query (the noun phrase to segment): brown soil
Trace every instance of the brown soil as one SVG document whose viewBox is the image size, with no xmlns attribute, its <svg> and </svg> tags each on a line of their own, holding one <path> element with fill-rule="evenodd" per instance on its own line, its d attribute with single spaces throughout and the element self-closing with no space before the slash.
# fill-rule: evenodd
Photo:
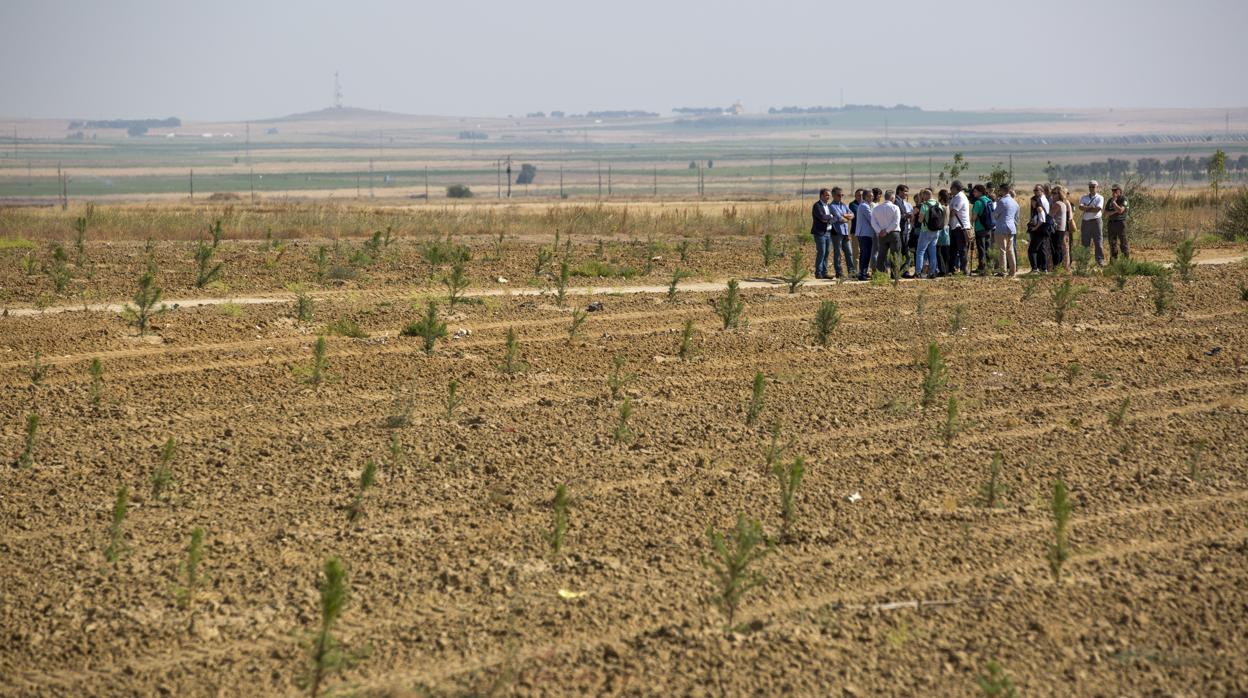
<svg viewBox="0 0 1248 698">
<path fill-rule="evenodd" d="M 1027 302 L 1018 283 L 966 278 L 888 287 L 861 284 L 746 291 L 745 327 L 723 332 L 709 303 L 723 292 L 576 297 L 603 303 L 568 343 L 569 312 L 547 297 L 501 297 L 455 309 L 446 339 L 428 356 L 396 330 L 418 317 L 410 296 L 430 273 L 399 258 L 368 272 L 369 281 L 320 294 L 315 323 L 297 324 L 285 304 L 246 306 L 234 317 L 214 307 L 182 307 L 159 316 L 156 342 L 140 341 L 115 313 L 77 312 L 0 319 L 0 442 L 5 458 L 0 506 L 0 695 L 265 695 L 295 693 L 319 616 L 318 583 L 325 558 L 342 557 L 352 590 L 336 634 L 347 649 L 368 654 L 330 679 L 332 689 L 366 694 L 971 695 L 990 660 L 998 660 L 1023 695 L 1234 695 L 1248 691 L 1248 306 L 1238 298 L 1248 272 L 1242 263 L 1199 268 L 1195 283 L 1178 285 L 1177 313 L 1154 316 L 1148 278 L 1133 278 L 1122 292 L 1098 278 L 1064 326 L 1052 322 L 1047 279 Z M 807 457 L 793 537 L 756 564 L 766 581 L 745 595 L 734 633 L 712 604 L 706 528 L 726 529 L 743 512 L 777 534 L 778 486 L 762 463 L 768 430 L 743 423 L 754 371 L 767 376 L 763 425 L 781 418 L 790 453 Z M 966 427 L 948 447 L 936 436 L 945 410 L 918 408 L 926 342 L 942 346 Z M 1053 537 L 1047 498 L 1057 477 L 1072 487 L 1072 556 L 1060 585 L 1052 581 L 1046 556 Z M 316 390 L 293 377 L 327 319 L 353 317 L 371 337 L 329 339 L 328 382 Z M 124 299 L 139 264 L 136 246 L 115 246 L 97 257 L 98 300 Z M 187 612 L 172 592 L 193 526 L 205 528 L 205 583 Z M 605 383 L 615 354 L 626 357 L 635 441 L 623 446 L 611 438 L 618 408 Z M 756 245 L 742 243 L 693 258 L 688 267 L 715 278 L 748 273 Z M 230 291 L 271 292 L 310 273 L 301 269 L 269 276 L 259 264 L 229 266 Z M 124 483 L 133 493 L 124 529 L 130 552 L 114 565 L 104 559 L 113 494 Z M 574 497 L 566 548 L 553 557 L 543 539 L 559 483 Z M 170 494 L 154 500 L 147 478 L 167 437 L 179 442 Z M 809 322 L 824 299 L 836 300 L 843 318 L 828 350 L 813 347 Z M 345 511 L 362 468 L 370 457 L 381 465 L 362 520 L 348 525 Z M 523 285 L 531 249 L 473 268 L 474 285 L 500 273 Z M 990 510 L 976 500 L 995 449 L 1003 453 L 1004 506 Z M 31 469 L 8 466 L 22 449 L 25 414 L 43 418 Z M 507 328 L 515 329 L 528 370 L 509 376 L 499 371 Z M 191 292 L 183 248 L 162 248 L 176 272 L 166 294 Z M 688 362 L 674 356 L 685 319 L 697 326 L 697 354 Z M 104 365 L 103 405 L 90 405 L 88 365 L 97 356 Z M 461 381 L 465 405 L 448 421 L 441 404 L 450 378 Z M 8 262 L 0 274 L 16 302 L 34 298 Z M 956 304 L 967 305 L 967 329 L 951 334 L 947 319 Z M 36 350 L 48 369 L 41 386 L 31 385 L 30 364 Z M 384 424 L 410 401 L 410 423 L 392 430 Z M 1113 428 L 1107 416 L 1129 397 L 1126 422 Z M 392 435 L 404 450 L 397 462 L 389 453 Z M 1085 370 L 1067 384 L 1071 361 Z M 674 264 L 647 277 L 661 283 Z"/>
</svg>

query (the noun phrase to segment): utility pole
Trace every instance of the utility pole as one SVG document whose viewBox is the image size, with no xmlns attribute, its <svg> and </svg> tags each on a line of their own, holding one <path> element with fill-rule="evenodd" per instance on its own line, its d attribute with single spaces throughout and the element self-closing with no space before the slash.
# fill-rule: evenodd
<svg viewBox="0 0 1248 698">
<path fill-rule="evenodd" d="M 369 179 L 370 199 L 374 198 L 374 162 L 371 157 L 369 160 Z"/>
<path fill-rule="evenodd" d="M 62 195 L 62 210 L 67 210 L 68 202 L 67 184 L 68 182 L 68 174 L 66 171 L 61 179 Z"/>
<path fill-rule="evenodd" d="M 507 186 L 507 197 L 510 201 L 511 196 L 512 178 L 512 160 L 511 155 L 508 155 L 506 160 L 507 166 L 506 165 Z"/>
<path fill-rule="evenodd" d="M 559 189 L 560 199 L 564 198 L 563 168 L 563 166 L 561 163 L 559 170 Z"/>
<path fill-rule="evenodd" d="M 251 203 L 254 205 L 256 202 L 256 197 L 254 179 L 254 169 L 249 167 L 249 180 L 251 197 Z"/>
<path fill-rule="evenodd" d="M 607 193 L 609 199 L 612 195 L 612 167 L 610 163 L 608 165 L 607 178 Z"/>
<path fill-rule="evenodd" d="M 653 173 L 653 194 L 656 199 L 658 197 L 657 176 L 657 166 L 655 166 Z"/>
<path fill-rule="evenodd" d="M 501 174 L 501 159 L 496 159 L 496 199 L 502 199 Z"/>
<path fill-rule="evenodd" d="M 245 157 L 246 163 L 250 168 L 252 164 L 250 152 L 250 122 L 246 122 L 245 129 Z"/>
<path fill-rule="evenodd" d="M 1009 175 L 1010 185 L 1012 186 L 1014 181 L 1012 153 L 1010 153 L 1008 157 L 1009 157 Z"/>
<path fill-rule="evenodd" d="M 189 172 L 189 198 L 193 203 L 194 197 L 193 167 L 191 168 Z M 59 164 L 58 166 L 58 173 L 59 171 Z"/>
</svg>

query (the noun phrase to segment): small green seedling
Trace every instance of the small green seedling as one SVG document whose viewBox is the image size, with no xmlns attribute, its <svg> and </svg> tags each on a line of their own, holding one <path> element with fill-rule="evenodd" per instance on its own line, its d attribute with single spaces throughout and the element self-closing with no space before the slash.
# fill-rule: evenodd
<svg viewBox="0 0 1248 698">
<path fill-rule="evenodd" d="M 687 319 L 684 324 L 678 349 L 678 357 L 683 361 L 689 361 L 693 356 L 695 351 L 693 345 L 695 329 L 694 328 L 694 321 L 691 319 Z"/>
<path fill-rule="evenodd" d="M 1248 302 L 1248 285 L 1241 281 L 1238 288 L 1239 292 L 1239 297 L 1242 302 Z"/>
<path fill-rule="evenodd" d="M 89 388 L 89 394 L 92 405 L 98 408 L 100 406 L 102 398 L 102 387 L 103 371 L 102 364 L 99 358 L 93 358 L 89 368 L 89 373 L 91 377 L 91 382 Z"/>
<path fill-rule="evenodd" d="M 325 337 L 321 334 L 314 343 L 312 362 L 307 366 L 294 369 L 295 374 L 303 383 L 319 387 L 327 378 L 327 361 L 326 357 L 327 343 Z"/>
<path fill-rule="evenodd" d="M 762 245 L 762 251 L 764 266 L 765 269 L 769 269 L 772 262 L 779 257 L 779 250 L 776 248 L 774 239 L 771 233 L 766 233 L 763 238 Z"/>
<path fill-rule="evenodd" d="M 690 241 L 685 237 L 676 248 L 679 255 L 679 261 L 683 263 L 688 261 L 688 256 Z"/>
<path fill-rule="evenodd" d="M 630 398 L 626 397 L 621 404 L 619 410 L 617 417 L 617 421 L 613 433 L 613 437 L 616 443 L 625 444 L 632 442 L 634 438 L 634 435 L 630 428 L 629 423 L 632 413 L 632 403 Z"/>
<path fill-rule="evenodd" d="M 127 304 L 121 314 L 138 329 L 140 336 L 145 336 L 150 325 L 151 319 L 157 314 L 164 311 L 164 306 L 157 310 L 156 306 L 160 301 L 164 290 L 154 284 L 157 268 L 153 257 L 148 257 L 144 272 L 140 277 L 138 290 L 133 298 L 134 306 Z"/>
<path fill-rule="evenodd" d="M 782 278 L 788 286 L 788 293 L 794 294 L 799 287 L 803 285 L 808 275 L 801 250 L 797 248 L 790 256 L 790 266 L 789 275 Z"/>
<path fill-rule="evenodd" d="M 607 383 L 612 400 L 618 399 L 625 388 L 637 379 L 637 375 L 632 373 L 627 373 L 623 371 L 626 364 L 626 358 L 618 354 L 613 356 L 613 361 L 612 369 L 607 378 Z"/>
<path fill-rule="evenodd" d="M 63 294 L 72 277 L 68 264 L 68 254 L 60 243 L 53 244 L 51 262 L 45 268 L 56 293 Z"/>
<path fill-rule="evenodd" d="M 556 305 L 560 307 L 564 307 L 570 275 L 570 268 L 568 260 L 565 256 L 560 262 L 559 271 L 555 279 L 555 285 Z"/>
<path fill-rule="evenodd" d="M 324 565 L 324 578 L 320 587 L 321 620 L 319 629 L 313 641 L 311 660 L 307 682 L 311 698 L 317 698 L 322 684 L 329 675 L 350 662 L 350 658 L 339 649 L 338 643 L 333 634 L 333 629 L 341 614 L 346 602 L 348 593 L 348 581 L 341 562 L 337 557 L 330 557 Z"/>
<path fill-rule="evenodd" d="M 1060 584 L 1062 579 L 1062 566 L 1071 556 L 1068 538 L 1069 523 L 1072 507 L 1069 500 L 1066 485 L 1059 479 L 1054 485 L 1052 498 L 1050 506 L 1054 521 L 1054 544 L 1050 549 L 1048 557 L 1051 571 L 1055 583 Z"/>
<path fill-rule="evenodd" d="M 1092 253 L 1089 247 L 1081 245 L 1072 246 L 1071 252 L 1071 256 L 1073 263 L 1073 272 L 1075 276 L 1085 277 L 1090 275 L 1090 271 L 1092 262 Z"/>
<path fill-rule="evenodd" d="M 727 629 L 734 629 L 736 616 L 742 599 L 746 592 L 764 583 L 764 578 L 750 567 L 773 549 L 764 536 L 761 524 L 756 520 L 747 519 L 743 514 L 738 514 L 735 530 L 722 534 L 709 526 L 707 530 L 707 537 L 712 553 L 710 557 L 703 557 L 703 564 L 711 570 L 716 589 L 712 600 L 727 619 Z"/>
<path fill-rule="evenodd" d="M 159 462 L 153 469 L 150 476 L 151 492 L 152 499 L 157 500 L 161 499 L 165 491 L 173 482 L 173 476 L 171 464 L 177 450 L 176 443 L 173 437 L 169 437 L 162 448 Z"/>
<path fill-rule="evenodd" d="M 521 372 L 527 369 L 528 365 L 520 359 L 520 351 L 518 342 L 514 328 L 509 327 L 506 334 L 504 359 L 501 368 L 502 372 L 511 375 Z"/>
<path fill-rule="evenodd" d="M 15 464 L 20 468 L 24 469 L 33 467 L 34 463 L 34 453 L 37 441 L 37 434 L 40 422 L 40 418 L 38 414 L 31 413 L 27 415 L 25 429 L 25 434 L 24 447 Z"/>
<path fill-rule="evenodd" d="M 296 298 L 294 310 L 295 319 L 300 322 L 311 322 L 315 313 L 315 302 L 305 289 L 300 286 L 295 287 Z"/>
<path fill-rule="evenodd" d="M 536 259 L 534 267 L 534 276 L 539 278 L 543 276 L 553 258 L 552 250 L 542 247 L 536 251 Z"/>
<path fill-rule="evenodd" d="M 1066 366 L 1065 370 L 1068 386 L 1073 386 L 1076 379 L 1082 374 L 1083 370 L 1082 365 L 1076 362 L 1071 362 Z"/>
<path fill-rule="evenodd" d="M 1165 314 L 1173 308 L 1176 294 L 1174 285 L 1169 273 L 1156 275 L 1151 277 L 1152 298 L 1155 314 L 1159 316 Z"/>
<path fill-rule="evenodd" d="M 413 322 L 404 327 L 400 334 L 404 336 L 417 336 L 422 338 L 424 352 L 428 355 L 432 355 L 436 341 L 447 336 L 447 326 L 445 322 L 439 320 L 436 303 L 431 298 L 427 303 L 425 315 L 418 321 Z"/>
<path fill-rule="evenodd" d="M 967 324 L 968 307 L 964 304 L 956 304 L 953 308 L 949 322 L 949 330 L 952 335 L 966 328 Z"/>
<path fill-rule="evenodd" d="M 198 239 L 194 257 L 197 267 L 197 273 L 195 283 L 196 288 L 202 288 L 220 277 L 223 265 L 219 263 L 213 265 L 212 260 L 221 240 L 221 221 L 219 220 L 209 227 L 209 232 L 212 241 L 210 246 L 203 238 Z"/>
<path fill-rule="evenodd" d="M 756 371 L 752 383 L 752 395 L 747 407 L 746 422 L 746 426 L 753 426 L 757 424 L 758 418 L 764 406 L 764 399 L 765 379 L 764 374 L 760 371 Z"/>
<path fill-rule="evenodd" d="M 574 309 L 569 327 L 568 336 L 568 345 L 570 346 L 574 344 L 580 328 L 587 318 L 588 314 L 584 309 Z"/>
<path fill-rule="evenodd" d="M 1002 506 L 1002 498 L 1007 489 L 1001 482 L 1001 471 L 1003 463 L 1003 457 L 999 450 L 994 452 L 989 469 L 989 478 L 979 487 L 979 502 L 984 508 L 994 509 Z"/>
<path fill-rule="evenodd" d="M 793 461 L 787 463 L 777 460 L 772 464 L 772 473 L 777 479 L 779 486 L 781 521 L 781 541 L 791 541 L 791 529 L 796 516 L 795 499 L 796 492 L 800 486 L 804 474 L 805 462 L 803 456 L 796 456 Z"/>
<path fill-rule="evenodd" d="M 820 346 L 825 348 L 829 345 L 832 333 L 838 326 L 841 319 L 838 306 L 834 301 L 824 299 L 819 306 L 812 324 L 816 341 Z"/>
<path fill-rule="evenodd" d="M 445 416 L 448 421 L 453 421 L 455 412 L 463 402 L 463 397 L 458 395 L 460 383 L 455 379 L 451 379 L 448 383 L 447 395 L 444 402 Z"/>
<path fill-rule="evenodd" d="M 985 698 L 1018 698 L 1018 692 L 1011 680 L 1002 667 L 997 661 L 991 660 L 986 664 L 987 674 L 981 674 L 976 677 L 976 683 Z"/>
<path fill-rule="evenodd" d="M 89 217 L 79 217 L 74 220 L 73 227 L 76 233 L 74 242 L 76 253 L 76 265 L 79 269 L 83 269 L 87 263 L 85 247 L 87 230 L 89 221 Z"/>
<path fill-rule="evenodd" d="M 737 279 L 733 278 L 728 281 L 726 297 L 715 301 L 714 307 L 722 322 L 724 330 L 739 327 L 741 315 L 744 309 L 744 302 L 740 296 L 739 283 Z"/>
<path fill-rule="evenodd" d="M 463 297 L 463 293 L 469 284 L 466 271 L 466 262 L 462 258 L 454 262 L 448 274 L 444 277 L 443 282 L 448 290 L 448 304 L 450 312 L 454 312 L 455 306 Z"/>
<path fill-rule="evenodd" d="M 377 467 L 373 460 L 369 459 L 364 466 L 353 501 L 347 508 L 347 519 L 349 523 L 353 523 L 364 516 L 364 498 L 367 491 L 375 484 Z"/>
<path fill-rule="evenodd" d="M 1069 278 L 1064 278 L 1061 284 L 1053 286 L 1051 290 L 1051 297 L 1055 321 L 1060 325 L 1064 322 L 1065 316 L 1078 305 L 1078 299 L 1089 289 L 1085 286 L 1074 286 Z"/>
<path fill-rule="evenodd" d="M 111 563 L 115 563 L 121 556 L 127 552 L 128 548 L 124 540 L 124 532 L 123 527 L 128 505 L 128 487 L 124 485 L 117 489 L 109 532 L 110 542 L 104 553 L 107 560 Z"/>
<path fill-rule="evenodd" d="M 924 380 L 922 384 L 922 396 L 921 405 L 924 411 L 936 402 L 939 394 L 945 387 L 947 383 L 947 367 L 942 357 L 940 347 L 934 342 L 930 342 L 927 349 Z"/>
<path fill-rule="evenodd" d="M 186 558 L 181 565 L 180 576 L 185 577 L 185 585 L 175 586 L 175 596 L 179 605 L 184 609 L 191 611 L 196 591 L 203 581 L 200 569 L 203 557 L 203 540 L 204 532 L 201 527 L 196 527 L 192 530 L 190 541 L 186 550 Z"/>
<path fill-rule="evenodd" d="M 1176 249 L 1176 253 L 1175 262 L 1173 268 L 1178 273 L 1181 280 L 1185 282 L 1191 282 L 1193 278 L 1193 272 L 1195 268 L 1194 258 L 1197 253 L 1193 238 L 1187 238 L 1180 242 Z"/>
<path fill-rule="evenodd" d="M 674 271 L 667 290 L 667 301 L 674 304 L 677 300 L 678 286 L 681 281 L 692 276 L 691 272 L 677 268 Z"/>
<path fill-rule="evenodd" d="M 956 396 L 950 395 L 947 401 L 947 406 L 945 419 L 941 429 L 941 435 L 946 446 L 951 446 L 953 442 L 964 426 L 959 415 L 959 402 Z"/>
<path fill-rule="evenodd" d="M 1024 277 L 1021 282 L 1022 294 L 1021 301 L 1025 302 L 1034 296 L 1039 287 L 1040 279 L 1037 277 Z"/>
<path fill-rule="evenodd" d="M 325 333 L 330 335 L 361 339 L 369 336 L 355 321 L 349 318 L 341 318 L 332 321 L 327 324 L 325 328 Z"/>
<path fill-rule="evenodd" d="M 549 546 L 552 558 L 558 558 L 564 543 L 569 521 L 569 510 L 570 502 L 565 485 L 560 484 L 557 488 L 552 503 L 553 520 L 551 530 L 545 535 L 545 539 Z"/>
<path fill-rule="evenodd" d="M 29 373 L 31 382 L 35 386 L 41 386 L 46 378 L 48 370 L 48 366 L 41 361 L 42 357 L 41 352 L 36 351 L 32 359 Z"/>
<path fill-rule="evenodd" d="M 316 277 L 319 282 L 323 282 L 328 275 L 330 270 L 330 263 L 328 255 L 328 248 L 322 245 L 317 248 L 314 258 L 314 262 L 316 266 Z"/>
<path fill-rule="evenodd" d="M 1120 401 L 1116 409 L 1109 414 L 1108 421 L 1109 425 L 1116 429 L 1120 429 L 1126 424 L 1128 411 L 1130 403 L 1130 397 L 1126 396 Z"/>
<path fill-rule="evenodd" d="M 398 432 L 392 432 L 389 444 L 389 450 L 390 462 L 389 467 L 390 476 L 391 481 L 402 469 L 406 459 L 406 454 L 400 438 Z"/>
</svg>

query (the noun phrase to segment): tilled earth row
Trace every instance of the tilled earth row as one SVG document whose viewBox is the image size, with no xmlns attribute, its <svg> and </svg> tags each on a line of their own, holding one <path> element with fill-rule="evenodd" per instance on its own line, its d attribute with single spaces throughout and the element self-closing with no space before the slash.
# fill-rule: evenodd
<svg viewBox="0 0 1248 698">
<path fill-rule="evenodd" d="M 886 287 L 852 285 L 745 293 L 744 327 L 724 331 L 710 304 L 723 293 L 576 297 L 568 305 L 603 302 L 569 342 L 570 311 L 548 298 L 504 298 L 457 308 L 431 357 L 397 331 L 421 310 L 403 293 L 322 298 L 314 322 L 296 323 L 284 306 L 247 307 L 236 317 L 211 307 L 181 308 L 158 318 L 159 343 L 138 342 L 115 314 L 84 312 L 0 319 L 0 444 L 15 458 L 29 412 L 42 417 L 33 468 L 3 470 L 0 601 L 0 670 L 12 695 L 277 694 L 297 691 L 317 619 L 319 568 L 330 554 L 343 558 L 352 592 L 338 632 L 345 646 L 368 654 L 331 680 L 335 688 L 378 694 L 464 693 L 573 694 L 969 694 L 994 659 L 1025 694 L 1232 694 L 1247 690 L 1248 525 L 1248 306 L 1237 297 L 1248 270 L 1232 265 L 1199 269 L 1196 283 L 1179 285 L 1176 314 L 1154 317 L 1147 278 L 1131 279 L 1122 292 L 1097 279 L 1065 325 L 1053 323 L 1048 281 L 1028 300 L 1017 282 L 975 279 Z M 712 604 L 706 528 L 726 529 L 742 512 L 778 532 L 778 489 L 762 455 L 778 419 L 789 456 L 806 457 L 794 534 L 756 565 L 767 581 L 747 594 L 733 634 Z M 1060 585 L 1051 580 L 1046 555 L 1053 536 L 1047 498 L 1057 477 L 1072 487 L 1074 556 Z M 328 381 L 316 389 L 295 378 L 327 320 L 353 318 L 371 337 L 329 339 Z M 205 584 L 189 612 L 174 602 L 179 562 L 193 526 L 206 529 Z M 948 388 L 931 410 L 918 405 L 927 342 L 937 342 L 949 365 Z M 130 552 L 114 565 L 104 559 L 113 494 L 124 483 L 133 493 L 124 529 Z M 544 541 L 557 484 L 573 497 L 567 544 L 553 557 Z M 169 436 L 179 443 L 171 491 L 157 500 L 147 478 Z M 821 300 L 837 301 L 842 319 L 827 350 L 813 346 L 810 323 Z M 381 465 L 361 521 L 348 525 L 345 512 L 364 462 Z M 995 450 L 1003 454 L 1003 506 L 989 509 L 977 499 Z M 958 397 L 964 427 L 949 446 L 939 436 L 947 395 Z M 527 370 L 510 376 L 499 371 L 507 329 L 514 329 Z M 754 371 L 765 374 L 765 403 L 758 426 L 744 424 Z M 611 438 L 624 396 L 634 405 L 629 445 Z M 105 367 L 100 406 L 90 404 L 88 367 L 94 357 Z M 617 354 L 633 377 L 613 399 L 606 382 Z M 460 382 L 465 404 L 449 419 L 442 404 L 451 378 Z M 696 324 L 693 356 L 676 357 L 684 321 Z M 33 352 L 48 369 L 39 386 L 29 379 Z M 949 327 L 954 306 L 965 305 L 965 329 Z M 1124 421 L 1108 419 L 1127 400 Z"/>
</svg>

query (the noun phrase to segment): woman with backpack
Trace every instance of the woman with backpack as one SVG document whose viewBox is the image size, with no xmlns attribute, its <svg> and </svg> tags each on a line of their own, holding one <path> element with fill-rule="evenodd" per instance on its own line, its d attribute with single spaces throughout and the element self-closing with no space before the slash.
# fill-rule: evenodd
<svg viewBox="0 0 1248 698">
<path fill-rule="evenodd" d="M 919 194 L 916 200 L 918 204 L 918 236 L 915 260 L 915 278 L 923 276 L 924 261 L 928 261 L 929 269 L 926 278 L 936 278 L 940 266 L 936 255 L 937 239 L 947 223 L 946 208 L 934 199 L 931 190 L 925 188 Z"/>
<path fill-rule="evenodd" d="M 1054 271 L 1058 263 L 1062 263 L 1068 272 L 1071 266 L 1070 257 L 1070 236 L 1073 229 L 1073 215 L 1063 187 L 1058 185 L 1052 188 L 1049 212 L 1053 227 L 1050 237 L 1050 248 L 1052 252 L 1053 267 Z"/>
</svg>

